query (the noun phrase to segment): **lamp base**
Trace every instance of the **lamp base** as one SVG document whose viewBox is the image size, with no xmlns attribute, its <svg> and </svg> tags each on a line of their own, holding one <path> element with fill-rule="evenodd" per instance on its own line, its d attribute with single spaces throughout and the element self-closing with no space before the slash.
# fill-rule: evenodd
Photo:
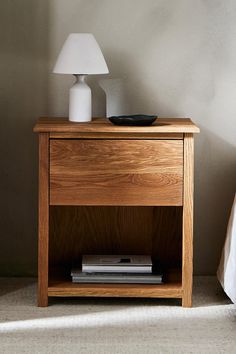
<svg viewBox="0 0 236 354">
<path fill-rule="evenodd" d="M 69 109 L 69 120 L 72 122 L 87 122 L 91 121 L 92 117 L 91 102 L 91 90 L 90 88 L 85 81 L 85 79 L 86 75 L 75 75 L 76 79 L 76 81 L 70 90 Z"/>
</svg>

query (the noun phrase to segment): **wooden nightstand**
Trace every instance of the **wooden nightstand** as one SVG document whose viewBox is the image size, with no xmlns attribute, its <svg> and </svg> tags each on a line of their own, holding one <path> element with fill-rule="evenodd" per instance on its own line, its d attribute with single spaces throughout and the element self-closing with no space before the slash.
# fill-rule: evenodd
<svg viewBox="0 0 236 354">
<path fill-rule="evenodd" d="M 33 130 L 39 134 L 39 239 L 38 262 L 38 306 L 48 306 L 48 297 L 64 296 L 151 297 L 181 298 L 183 307 L 191 307 L 192 289 L 193 219 L 193 134 L 200 131 L 189 119 L 158 119 L 156 124 L 150 127 L 130 127 L 114 126 L 106 119 L 94 119 L 92 123 L 71 123 L 65 118 L 40 118 Z M 70 267 L 80 260 L 82 254 L 150 254 L 161 261 L 166 271 L 166 280 L 163 285 L 119 284 L 72 284 L 70 276 Z"/>
</svg>

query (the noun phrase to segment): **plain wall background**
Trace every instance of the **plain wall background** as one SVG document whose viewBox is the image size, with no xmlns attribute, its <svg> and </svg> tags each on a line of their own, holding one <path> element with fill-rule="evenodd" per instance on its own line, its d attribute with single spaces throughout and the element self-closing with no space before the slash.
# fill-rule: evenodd
<svg viewBox="0 0 236 354">
<path fill-rule="evenodd" d="M 194 247 L 194 269 L 197 274 L 215 274 L 224 240 L 228 217 L 235 193 L 236 167 L 236 2 L 231 0 L 46 0 L 5 0 L 0 2 L 0 47 L 1 51 L 0 62 L 0 162 L 0 275 L 30 275 L 36 272 L 37 258 L 37 136 L 31 132 L 38 115 L 64 116 L 68 114 L 68 91 L 73 81 L 72 76 L 51 74 L 54 63 L 64 41 L 70 32 L 90 32 L 94 34 L 102 49 L 110 70 L 109 78 L 125 79 L 131 113 L 155 113 L 164 117 L 190 117 L 201 127 L 201 134 L 195 138 L 195 224 Z M 89 78 L 93 90 L 93 111 L 96 116 L 105 116 L 105 96 L 97 82 L 101 77 Z"/>
</svg>

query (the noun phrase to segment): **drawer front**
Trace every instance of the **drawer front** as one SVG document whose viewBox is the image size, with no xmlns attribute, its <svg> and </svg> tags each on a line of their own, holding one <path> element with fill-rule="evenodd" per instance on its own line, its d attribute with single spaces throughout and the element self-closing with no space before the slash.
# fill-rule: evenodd
<svg viewBox="0 0 236 354">
<path fill-rule="evenodd" d="M 183 140 L 89 140 L 51 139 L 50 144 L 50 205 L 182 205 L 183 177 Z"/>
</svg>

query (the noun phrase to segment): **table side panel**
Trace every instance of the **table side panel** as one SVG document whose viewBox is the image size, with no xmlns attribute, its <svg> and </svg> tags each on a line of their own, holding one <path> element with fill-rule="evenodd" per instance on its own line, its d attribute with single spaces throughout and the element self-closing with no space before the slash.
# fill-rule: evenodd
<svg viewBox="0 0 236 354">
<path fill-rule="evenodd" d="M 184 198 L 183 213 L 183 242 L 182 263 L 182 267 L 183 295 L 183 301 L 182 303 L 184 307 L 192 307 L 192 287 L 193 265 L 193 204 L 194 182 L 194 142 L 192 134 L 185 134 L 184 143 L 184 193 L 183 200 Z"/>
</svg>

